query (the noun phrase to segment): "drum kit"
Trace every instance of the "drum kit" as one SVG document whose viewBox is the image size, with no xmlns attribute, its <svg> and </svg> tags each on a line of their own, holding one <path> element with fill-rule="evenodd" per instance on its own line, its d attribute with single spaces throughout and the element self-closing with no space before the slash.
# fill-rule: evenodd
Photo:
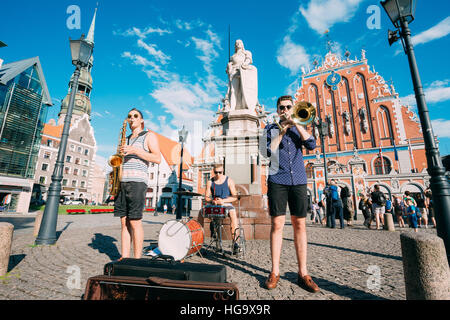
<svg viewBox="0 0 450 320">
<path fill-rule="evenodd" d="M 200 251 L 203 246 L 205 238 L 203 229 L 199 222 L 191 218 L 184 218 L 180 219 L 175 219 L 167 221 L 160 230 L 158 240 L 158 249 L 161 254 L 171 256 L 177 261 L 182 261 L 198 253 L 201 255 Z M 206 249 L 212 247 L 213 242 L 216 244 L 214 249 L 224 254 L 222 246 L 222 239 L 223 219 L 227 218 L 228 209 L 226 206 L 212 205 L 207 205 L 203 206 L 203 200 L 201 212 L 205 218 L 211 219 L 211 243 L 204 248 Z M 239 220 L 239 230 L 242 230 L 237 238 L 233 234 L 232 248 L 234 248 L 234 244 L 238 243 L 241 249 L 240 253 L 245 254 L 245 238 L 240 219 L 240 199 L 250 195 L 244 195 L 238 194 L 236 197 L 239 203 L 238 222 Z M 173 192 L 179 196 L 203 196 L 202 194 L 185 191 Z M 148 254 L 147 250 L 152 249 L 148 247 L 144 249 L 144 254 Z"/>
</svg>

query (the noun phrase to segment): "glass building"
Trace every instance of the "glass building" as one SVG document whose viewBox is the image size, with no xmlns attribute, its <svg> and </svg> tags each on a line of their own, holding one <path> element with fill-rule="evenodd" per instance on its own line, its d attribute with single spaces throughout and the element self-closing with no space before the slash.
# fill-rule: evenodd
<svg viewBox="0 0 450 320">
<path fill-rule="evenodd" d="M 41 134 L 47 116 L 47 107 L 52 105 L 51 100 L 45 80 L 39 58 L 37 57 L 3 65 L 0 70 L 0 210 L 27 212 L 33 186 L 35 166 L 40 146 Z"/>
</svg>

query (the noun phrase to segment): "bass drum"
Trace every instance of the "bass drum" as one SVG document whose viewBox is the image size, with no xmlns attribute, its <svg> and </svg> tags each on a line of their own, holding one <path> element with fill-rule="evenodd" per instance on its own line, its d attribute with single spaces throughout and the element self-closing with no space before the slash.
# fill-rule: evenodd
<svg viewBox="0 0 450 320">
<path fill-rule="evenodd" d="M 204 232 L 202 226 L 196 221 L 192 219 L 185 223 L 177 220 L 169 220 L 164 224 L 159 233 L 158 246 L 162 254 L 171 256 L 178 261 L 197 253 L 203 245 L 204 239 Z"/>
</svg>

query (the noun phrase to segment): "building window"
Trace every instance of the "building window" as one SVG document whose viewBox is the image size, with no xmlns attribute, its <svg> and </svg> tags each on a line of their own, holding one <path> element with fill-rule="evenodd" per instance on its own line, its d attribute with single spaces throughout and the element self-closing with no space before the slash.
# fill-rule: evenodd
<svg viewBox="0 0 450 320">
<path fill-rule="evenodd" d="M 89 149 L 85 149 L 84 151 L 84 155 L 86 155 L 86 157 L 89 153 Z"/>
<path fill-rule="evenodd" d="M 77 180 L 72 180 L 72 187 L 76 187 L 77 185 Z"/>
<path fill-rule="evenodd" d="M 63 179 L 62 182 L 62 186 L 67 186 L 67 181 L 68 183 L 67 179 Z"/>
<path fill-rule="evenodd" d="M 154 172 L 150 173 L 150 179 L 153 180 L 154 178 L 154 173 L 152 173 Z"/>
<path fill-rule="evenodd" d="M 375 159 L 374 164 L 374 170 L 376 175 L 387 174 L 389 174 L 392 168 L 391 165 L 390 160 L 385 157 L 381 157 L 379 156 Z M 383 158 L 383 163 L 382 165 L 382 160 Z"/>
<path fill-rule="evenodd" d="M 74 151 L 75 149 L 75 145 L 71 144 L 70 147 L 70 151 Z"/>
<path fill-rule="evenodd" d="M 76 158 L 75 160 L 75 164 L 79 165 L 80 163 L 80 158 Z"/>
<path fill-rule="evenodd" d="M 82 148 L 80 147 L 77 148 L 78 153 L 82 153 Z"/>
<path fill-rule="evenodd" d="M 84 160 L 83 162 L 84 166 L 89 166 L 89 160 Z"/>
<path fill-rule="evenodd" d="M 78 169 L 74 169 L 73 173 L 76 177 L 78 174 L 79 169 L 78 171 Z"/>
<path fill-rule="evenodd" d="M 47 171 L 48 169 L 48 164 L 44 163 L 43 162 L 41 169 L 43 171 Z"/>
<path fill-rule="evenodd" d="M 44 152 L 44 159 L 50 159 L 51 155 L 51 153 L 49 152 Z"/>
<path fill-rule="evenodd" d="M 45 184 L 46 182 L 46 177 L 44 176 L 40 176 L 39 181 L 40 184 Z"/>
<path fill-rule="evenodd" d="M 85 188 L 85 183 L 86 185 L 85 181 L 81 181 L 81 185 L 80 183 L 81 188 Z"/>
<path fill-rule="evenodd" d="M 208 172 L 209 173 L 203 173 L 202 186 L 203 187 L 205 187 L 207 183 L 210 179 L 210 175 L 212 175 Z"/>
<path fill-rule="evenodd" d="M 64 173 L 66 174 L 70 174 L 70 168 L 68 167 L 64 167 Z"/>
<path fill-rule="evenodd" d="M 66 155 L 66 162 L 69 162 L 70 163 L 72 159 L 72 157 L 68 155 L 67 157 Z"/>
<path fill-rule="evenodd" d="M 83 177 L 87 177 L 87 170 L 82 170 L 82 175 Z"/>
<path fill-rule="evenodd" d="M 53 147 L 53 141 L 49 139 L 47 141 L 47 146 L 52 147 Z"/>
<path fill-rule="evenodd" d="M 80 143 L 83 142 L 83 137 L 80 137 L 79 143 L 80 141 Z"/>
</svg>

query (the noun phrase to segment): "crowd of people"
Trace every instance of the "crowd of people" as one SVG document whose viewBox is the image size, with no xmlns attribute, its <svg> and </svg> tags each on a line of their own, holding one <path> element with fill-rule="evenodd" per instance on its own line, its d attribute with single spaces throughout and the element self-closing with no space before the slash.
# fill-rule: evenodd
<svg viewBox="0 0 450 320">
<path fill-rule="evenodd" d="M 412 227 L 416 233 L 419 228 L 427 228 L 431 225 L 436 229 L 436 222 L 433 207 L 431 189 L 425 190 L 424 195 L 418 193 L 413 196 L 410 191 L 406 191 L 402 196 L 395 195 L 391 198 L 389 195 L 382 192 L 379 185 L 375 185 L 373 190 L 368 190 L 364 193 L 358 194 L 359 200 L 356 207 L 362 212 L 364 219 L 363 225 L 369 229 L 382 229 L 385 223 L 384 218 L 385 213 L 392 214 L 394 222 L 397 222 L 400 228 Z M 339 220 L 340 229 L 353 226 L 352 222 L 356 217 L 353 201 L 352 193 L 348 187 L 338 187 L 336 180 L 331 180 L 320 199 L 313 199 L 311 206 L 311 218 L 312 224 L 319 224 L 331 228 L 336 228 L 336 220 Z"/>
</svg>

